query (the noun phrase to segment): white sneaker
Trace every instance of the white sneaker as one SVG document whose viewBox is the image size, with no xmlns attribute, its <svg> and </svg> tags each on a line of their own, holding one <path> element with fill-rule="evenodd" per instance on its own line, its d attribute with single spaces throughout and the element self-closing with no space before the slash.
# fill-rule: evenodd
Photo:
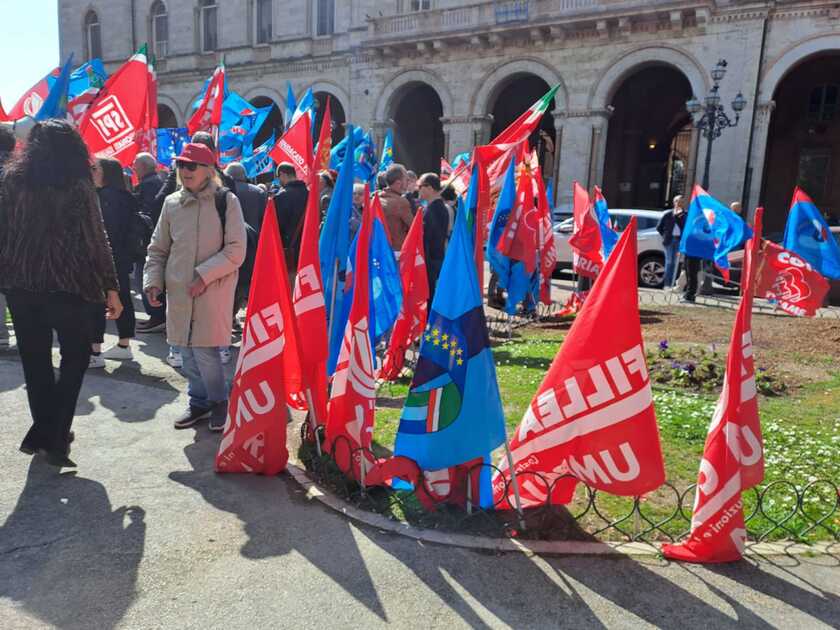
<svg viewBox="0 0 840 630">
<path fill-rule="evenodd" d="M 166 362 L 172 367 L 178 369 L 183 367 L 183 360 L 181 354 L 177 352 L 171 350 L 166 358 Z"/>
<path fill-rule="evenodd" d="M 100 354 L 101 355 L 91 355 L 88 368 L 90 369 L 103 368 L 107 365 L 106 364 L 104 356 Z"/>
<path fill-rule="evenodd" d="M 108 360 L 127 361 L 131 361 L 133 358 L 133 354 L 130 347 L 123 347 L 117 344 L 102 354 L 103 358 Z"/>
<path fill-rule="evenodd" d="M 229 348 L 220 348 L 219 351 L 220 358 L 223 365 L 226 365 L 230 363 L 232 357 L 231 352 Z"/>
</svg>

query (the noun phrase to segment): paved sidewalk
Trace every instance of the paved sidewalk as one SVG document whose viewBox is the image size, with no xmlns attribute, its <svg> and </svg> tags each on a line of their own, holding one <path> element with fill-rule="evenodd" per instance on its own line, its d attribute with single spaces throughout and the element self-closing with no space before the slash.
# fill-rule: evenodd
<svg viewBox="0 0 840 630">
<path fill-rule="evenodd" d="M 139 362 L 88 374 L 78 410 L 73 458 L 80 464 L 77 472 L 59 475 L 38 458 L 26 457 L 16 449 L 30 421 L 19 363 L 11 352 L 0 355 L 0 403 L 4 412 L 4 430 L 0 436 L 0 628 L 226 628 L 300 627 L 309 628 L 421 627 L 426 628 L 660 627 L 695 628 L 837 627 L 840 623 L 840 559 L 834 556 L 782 558 L 711 569 L 627 558 L 529 558 L 519 554 L 497 555 L 430 545 L 348 522 L 345 518 L 305 499 L 303 491 L 285 475 L 275 478 L 214 474 L 211 466 L 219 437 L 202 428 L 174 432 L 171 421 L 185 403 L 182 378 L 162 362 L 166 347 L 156 335 L 138 353 Z"/>
</svg>

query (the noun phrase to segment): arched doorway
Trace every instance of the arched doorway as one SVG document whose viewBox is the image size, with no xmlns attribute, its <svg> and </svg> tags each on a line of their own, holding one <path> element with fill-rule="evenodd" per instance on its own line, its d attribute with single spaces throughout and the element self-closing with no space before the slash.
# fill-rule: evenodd
<svg viewBox="0 0 840 630">
<path fill-rule="evenodd" d="M 692 88 L 686 76 L 680 71 L 668 66 L 656 66 L 641 69 L 624 80 L 610 101 L 613 111 L 608 128 L 603 185 L 604 193 L 611 206 L 617 208 L 659 209 L 666 207 L 673 196 L 686 193 L 691 145 L 691 119 L 684 105 L 692 96 Z"/>
<path fill-rule="evenodd" d="M 493 118 L 490 137 L 488 141 L 498 135 L 549 91 L 550 87 L 544 79 L 532 74 L 519 73 L 512 75 L 500 84 L 490 112 Z M 531 150 L 536 148 L 545 179 L 552 177 L 554 170 L 556 151 L 554 117 L 548 112 L 542 118 L 539 125 L 528 139 Z"/>
<path fill-rule="evenodd" d="M 332 140 L 332 146 L 334 146 L 343 139 L 345 134 L 344 127 L 346 120 L 346 115 L 343 106 L 336 96 L 327 92 L 319 91 L 314 94 L 316 105 L 315 127 L 314 138 L 317 140 L 320 136 L 321 127 L 327 100 L 329 97 L 332 126 L 331 138 Z"/>
<path fill-rule="evenodd" d="M 256 107 L 272 107 L 265 122 L 257 134 L 254 141 L 254 147 L 258 147 L 267 141 L 274 132 L 275 138 L 279 138 L 283 132 L 283 113 L 274 100 L 266 96 L 257 96 L 250 99 L 249 102 Z"/>
<path fill-rule="evenodd" d="M 765 226 L 766 232 L 783 231 L 794 186 L 798 185 L 810 195 L 824 214 L 840 220 L 840 110 L 840 49 L 812 57 L 797 66 L 780 82 L 773 96 L 776 105 L 772 115 L 768 135 L 768 144 L 764 168 L 761 202 L 766 207 Z"/>
<path fill-rule="evenodd" d="M 444 154 L 444 135 L 441 120 L 443 113 L 442 102 L 436 90 L 426 83 L 416 82 L 404 86 L 391 98 L 390 117 L 394 122 L 394 160 L 419 174 L 426 172 L 438 172 L 440 165 L 440 159 Z"/>
<path fill-rule="evenodd" d="M 157 108 L 158 118 L 158 128 L 175 128 L 178 126 L 176 115 L 170 107 L 164 104 L 158 104 Z"/>
</svg>

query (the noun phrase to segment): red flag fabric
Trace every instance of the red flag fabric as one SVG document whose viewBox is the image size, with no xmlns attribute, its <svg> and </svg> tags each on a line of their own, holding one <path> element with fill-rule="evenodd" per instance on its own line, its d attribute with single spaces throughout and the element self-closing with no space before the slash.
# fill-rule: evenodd
<svg viewBox="0 0 840 630">
<path fill-rule="evenodd" d="M 501 253 L 512 259 L 523 262 L 528 276 L 532 275 L 537 268 L 538 244 L 539 214 L 534 203 L 533 181 L 530 169 L 524 168 L 520 177 L 516 193 L 516 204 L 509 216 L 507 224 L 498 242 L 498 248 Z"/>
<path fill-rule="evenodd" d="M 417 212 L 401 249 L 399 260 L 401 282 L 404 294 L 402 305 L 391 335 L 389 347 L 385 356 L 379 378 L 389 381 L 395 381 L 403 369 L 406 351 L 418 339 L 425 329 L 428 312 L 429 289 L 423 242 L 423 212 Z"/>
<path fill-rule="evenodd" d="M 327 325 L 324 292 L 320 268 L 318 242 L 319 238 L 320 212 L 319 176 L 313 168 L 310 178 L 306 212 L 302 231 L 299 262 L 295 283 L 293 301 L 298 334 L 300 339 L 306 338 L 306 351 L 300 356 L 303 388 L 310 393 L 314 408 L 310 410 L 318 425 L 326 423 L 327 415 L 327 370 L 326 366 L 328 355 Z"/>
<path fill-rule="evenodd" d="M 523 507 L 542 506 L 549 498 L 554 505 L 571 502 L 577 480 L 583 481 L 593 488 L 621 496 L 638 496 L 655 489 L 664 482 L 665 474 L 638 312 L 636 223 L 634 218 L 628 226 L 570 330 L 511 441 L 511 450 Z M 515 506 L 508 462 L 504 458 L 493 483 L 495 499 L 504 510 Z"/>
<path fill-rule="evenodd" d="M 539 274 L 540 301 L 547 306 L 552 305 L 551 290 L 551 282 L 556 263 L 556 252 L 550 206 L 549 206 L 545 184 L 542 177 L 541 168 L 535 172 L 535 178 L 537 185 L 537 206 L 539 226 L 537 242 L 539 250 Z"/>
<path fill-rule="evenodd" d="M 299 362 L 300 348 L 294 324 L 294 315 L 283 251 L 275 212 L 270 202 L 266 209 L 255 261 L 240 354 L 237 363 L 229 403 L 227 420 L 215 462 L 216 471 L 252 473 L 274 475 L 285 469 L 288 458 L 286 443 L 287 419 L 286 399 L 288 391 L 300 391 L 301 371 Z"/>
<path fill-rule="evenodd" d="M 5 122 L 10 120 L 10 119 L 2 105 L 2 102 L 0 102 L 0 122 Z"/>
<path fill-rule="evenodd" d="M 79 125 L 79 131 L 93 157 L 110 157 L 116 159 L 126 168 L 131 165 L 149 131 L 147 109 L 149 98 L 149 74 L 146 55 L 139 51 L 109 77 L 95 99 L 87 109 Z"/>
<path fill-rule="evenodd" d="M 199 131 L 211 132 L 218 129 L 221 122 L 225 88 L 225 69 L 223 64 L 216 67 L 199 106 L 190 118 L 187 127 L 190 136 Z"/>
<path fill-rule="evenodd" d="M 147 94 L 146 117 L 146 121 L 144 125 L 145 133 L 139 140 L 140 150 L 150 153 L 155 157 L 157 154 L 157 129 L 159 125 L 158 120 L 157 85 L 156 74 L 153 66 L 150 62 L 147 66 L 148 74 Z"/>
<path fill-rule="evenodd" d="M 475 256 L 478 285 L 483 292 L 484 284 L 484 270 L 485 248 L 488 238 L 488 223 L 492 212 L 490 184 L 485 166 L 477 152 L 474 156 L 474 162 L 479 180 L 478 194 L 476 211 L 475 240 Z"/>
<path fill-rule="evenodd" d="M 40 110 L 49 93 L 49 84 L 47 80 L 49 76 L 58 77 L 61 72 L 61 67 L 57 66 L 45 77 L 40 80 L 22 95 L 14 106 L 7 112 L 7 120 L 18 120 L 27 116 L 34 117 Z"/>
<path fill-rule="evenodd" d="M 806 261 L 796 254 L 770 241 L 762 240 L 759 252 L 755 296 L 774 300 L 780 309 L 791 315 L 813 317 L 824 302 L 830 286 L 827 280 Z"/>
<path fill-rule="evenodd" d="M 374 216 L 381 211 L 378 195 L 372 202 L 366 189 L 362 226 L 359 231 L 356 255 L 353 268 L 355 289 L 333 380 L 328 410 L 325 446 L 326 452 L 332 453 L 339 468 L 360 480 L 375 463 L 371 458 L 353 455 L 353 450 L 360 448 L 370 448 L 374 421 L 374 405 L 376 396 L 373 352 L 370 336 L 370 298 L 369 291 L 357 289 L 369 286 L 369 252 Z"/>
<path fill-rule="evenodd" d="M 569 240 L 569 244 L 573 251 L 573 271 L 579 275 L 593 279 L 597 277 L 603 266 L 601 235 L 597 220 L 592 211 L 592 207 L 588 193 L 578 182 L 573 182 L 573 214 L 574 226 L 573 233 Z"/>
<path fill-rule="evenodd" d="M 277 142 L 269 154 L 276 163 L 287 162 L 294 165 L 299 180 L 309 181 L 311 168 L 314 162 L 312 144 L 311 119 L 308 112 L 300 116 Z"/>
<path fill-rule="evenodd" d="M 453 169 L 451 164 L 443 157 L 441 157 L 440 166 L 440 177 L 442 180 L 447 178 L 451 176 Z"/>
<path fill-rule="evenodd" d="M 682 543 L 662 546 L 664 557 L 676 560 L 699 563 L 720 563 L 737 561 L 742 557 L 747 535 L 744 522 L 742 492 L 760 483 L 764 475 L 763 444 L 757 401 L 751 327 L 756 246 L 761 237 L 761 212 L 756 212 L 754 236 L 747 244 L 744 273 L 745 287 L 733 327 L 723 388 L 714 412 L 701 459 L 689 538 Z"/>
<path fill-rule="evenodd" d="M 330 100 L 328 95 L 322 122 L 319 138 L 316 150 L 314 171 L 328 170 L 330 161 L 330 154 L 332 146 L 332 126 Z"/>
</svg>

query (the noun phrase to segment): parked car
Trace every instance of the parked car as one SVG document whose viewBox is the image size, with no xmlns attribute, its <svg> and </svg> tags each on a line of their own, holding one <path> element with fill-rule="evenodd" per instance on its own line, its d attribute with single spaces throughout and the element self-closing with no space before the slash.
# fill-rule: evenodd
<svg viewBox="0 0 840 630">
<path fill-rule="evenodd" d="M 661 238 L 656 228 L 663 211 L 627 209 L 610 209 L 609 214 L 615 229 L 620 232 L 626 228 L 633 216 L 637 218 L 638 266 L 639 287 L 658 288 L 663 286 L 665 264 L 664 251 Z M 572 250 L 567 241 L 573 232 L 573 218 L 568 218 L 554 225 L 554 239 L 557 258 L 556 271 L 572 270 Z"/>
</svg>

